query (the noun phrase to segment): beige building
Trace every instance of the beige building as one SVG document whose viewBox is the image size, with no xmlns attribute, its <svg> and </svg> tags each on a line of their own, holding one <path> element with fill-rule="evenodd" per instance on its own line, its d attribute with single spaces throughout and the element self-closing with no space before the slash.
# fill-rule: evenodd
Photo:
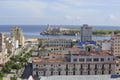
<svg viewBox="0 0 120 80">
<path fill-rule="evenodd" d="M 116 56 L 115 65 L 115 74 L 120 74 L 120 58 L 119 60 L 120 54 L 120 36 L 119 35 L 115 35 L 114 32 L 112 32 L 111 37 L 111 51 L 114 56 Z M 108 45 L 108 47 L 109 47 L 109 46 Z"/>
<path fill-rule="evenodd" d="M 120 36 L 118 35 L 114 35 L 114 33 L 112 33 L 111 40 L 112 52 L 114 56 L 120 56 Z"/>
<path fill-rule="evenodd" d="M 5 41 L 5 35 L 2 33 L 0 33 L 0 65 L 4 64 L 7 60 L 7 51 Z"/>
<path fill-rule="evenodd" d="M 19 40 L 18 41 L 19 46 L 24 46 L 24 38 L 21 28 L 20 28 L 16 26 L 12 28 L 11 31 L 11 37 L 15 39 L 15 41 Z"/>
</svg>

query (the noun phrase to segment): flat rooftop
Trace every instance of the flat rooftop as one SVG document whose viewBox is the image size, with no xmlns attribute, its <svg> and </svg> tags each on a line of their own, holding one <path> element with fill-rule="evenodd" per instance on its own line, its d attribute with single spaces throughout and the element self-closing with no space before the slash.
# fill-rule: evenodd
<svg viewBox="0 0 120 80">
<path fill-rule="evenodd" d="M 107 51 L 98 51 L 100 52 L 95 51 L 87 52 L 83 50 L 83 51 L 78 48 L 71 48 L 70 50 L 69 48 L 70 54 L 71 54 L 75 56 L 75 55 L 78 56 L 113 56 L 113 54 L 111 54 Z"/>
<path fill-rule="evenodd" d="M 78 53 L 80 54 L 73 54 L 71 55 L 78 56 L 113 56 L 113 55 L 106 52 L 100 52 L 98 53 L 92 53 L 82 54 Z"/>
<path fill-rule="evenodd" d="M 33 61 L 35 63 L 60 63 L 64 61 L 62 60 L 49 60 L 51 59 L 46 60 L 38 58 L 34 58 Z"/>
</svg>

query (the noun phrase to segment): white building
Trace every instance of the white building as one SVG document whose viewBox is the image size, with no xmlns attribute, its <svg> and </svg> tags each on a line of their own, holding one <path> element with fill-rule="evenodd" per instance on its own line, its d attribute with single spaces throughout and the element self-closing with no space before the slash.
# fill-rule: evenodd
<svg viewBox="0 0 120 80">
<path fill-rule="evenodd" d="M 83 55 L 79 54 L 72 54 L 71 57 L 71 62 L 78 63 L 87 63 L 91 62 L 92 63 L 97 63 L 95 62 L 100 63 L 105 63 L 114 62 L 115 57 L 112 55 L 107 54 L 103 52 L 104 53 L 94 53 L 85 55 L 81 54 Z"/>
<path fill-rule="evenodd" d="M 111 42 L 109 41 L 103 41 L 102 44 L 102 50 L 111 50 Z"/>
<path fill-rule="evenodd" d="M 17 39 L 14 43 L 15 49 L 19 48 L 19 43 Z"/>
<path fill-rule="evenodd" d="M 81 28 L 80 35 L 81 33 L 81 41 L 92 41 L 92 27 L 90 27 L 86 24 L 84 24 Z"/>
<path fill-rule="evenodd" d="M 2 33 L 0 33 L 0 65 L 4 64 L 7 60 L 7 51 L 5 41 L 5 35 Z"/>
<path fill-rule="evenodd" d="M 56 47 L 60 46 L 65 47 L 71 47 L 72 45 L 72 40 L 70 39 L 62 39 L 58 38 L 56 39 L 47 39 L 43 40 L 43 46 L 52 47 Z"/>
<path fill-rule="evenodd" d="M 86 56 L 88 55 L 83 56 L 85 55 L 75 55 L 75 54 L 71 56 L 69 54 L 70 60 L 71 61 L 63 60 L 59 60 L 47 59 L 43 59 L 37 58 L 33 59 L 33 76 L 35 77 L 44 76 L 59 75 L 97 75 L 110 74 L 114 74 L 115 72 L 115 67 L 114 56 L 110 55 L 106 53 L 102 53 L 98 54 L 93 54 Z"/>
<path fill-rule="evenodd" d="M 6 50 L 7 48 L 8 57 L 12 56 L 14 52 L 15 48 L 14 50 L 14 45 L 13 40 L 9 37 L 6 36 L 4 42 L 5 42 Z"/>
</svg>

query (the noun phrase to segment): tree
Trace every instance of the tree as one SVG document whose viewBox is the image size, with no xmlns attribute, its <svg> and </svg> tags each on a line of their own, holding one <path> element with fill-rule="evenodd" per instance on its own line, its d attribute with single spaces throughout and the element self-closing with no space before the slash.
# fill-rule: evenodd
<svg viewBox="0 0 120 80">
<path fill-rule="evenodd" d="M 9 67 L 3 67 L 2 70 L 4 73 L 9 73 L 11 71 L 11 67 L 7 66 Z"/>
<path fill-rule="evenodd" d="M 4 73 L 2 72 L 0 72 L 0 77 L 3 77 L 4 75 Z"/>
<path fill-rule="evenodd" d="M 17 80 L 17 77 L 15 75 L 12 77 L 10 77 L 10 80 Z"/>
<path fill-rule="evenodd" d="M 17 69 L 17 70 L 23 67 L 22 66 L 19 62 L 19 64 L 16 64 L 12 65 L 12 69 Z"/>
</svg>

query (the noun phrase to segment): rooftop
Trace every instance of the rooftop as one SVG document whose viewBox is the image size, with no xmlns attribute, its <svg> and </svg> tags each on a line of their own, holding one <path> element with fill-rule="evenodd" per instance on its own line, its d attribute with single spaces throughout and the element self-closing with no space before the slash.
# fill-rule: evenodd
<svg viewBox="0 0 120 80">
<path fill-rule="evenodd" d="M 71 40 L 71 39 L 59 38 L 54 38 L 56 39 L 50 38 L 52 39 L 46 39 L 49 40 L 61 40 L 59 41 L 67 40 Z"/>
<path fill-rule="evenodd" d="M 64 61 L 61 60 L 52 60 L 50 59 L 46 60 L 39 58 L 35 58 L 34 57 L 33 62 L 38 63 L 60 63 Z"/>
<path fill-rule="evenodd" d="M 72 54 L 72 55 L 77 56 L 112 56 L 114 55 L 110 54 L 107 52 L 101 51 L 103 52 L 98 52 L 100 53 L 96 52 L 92 53 L 93 52 L 86 54 L 79 54 L 81 53 L 76 54 Z"/>
</svg>

